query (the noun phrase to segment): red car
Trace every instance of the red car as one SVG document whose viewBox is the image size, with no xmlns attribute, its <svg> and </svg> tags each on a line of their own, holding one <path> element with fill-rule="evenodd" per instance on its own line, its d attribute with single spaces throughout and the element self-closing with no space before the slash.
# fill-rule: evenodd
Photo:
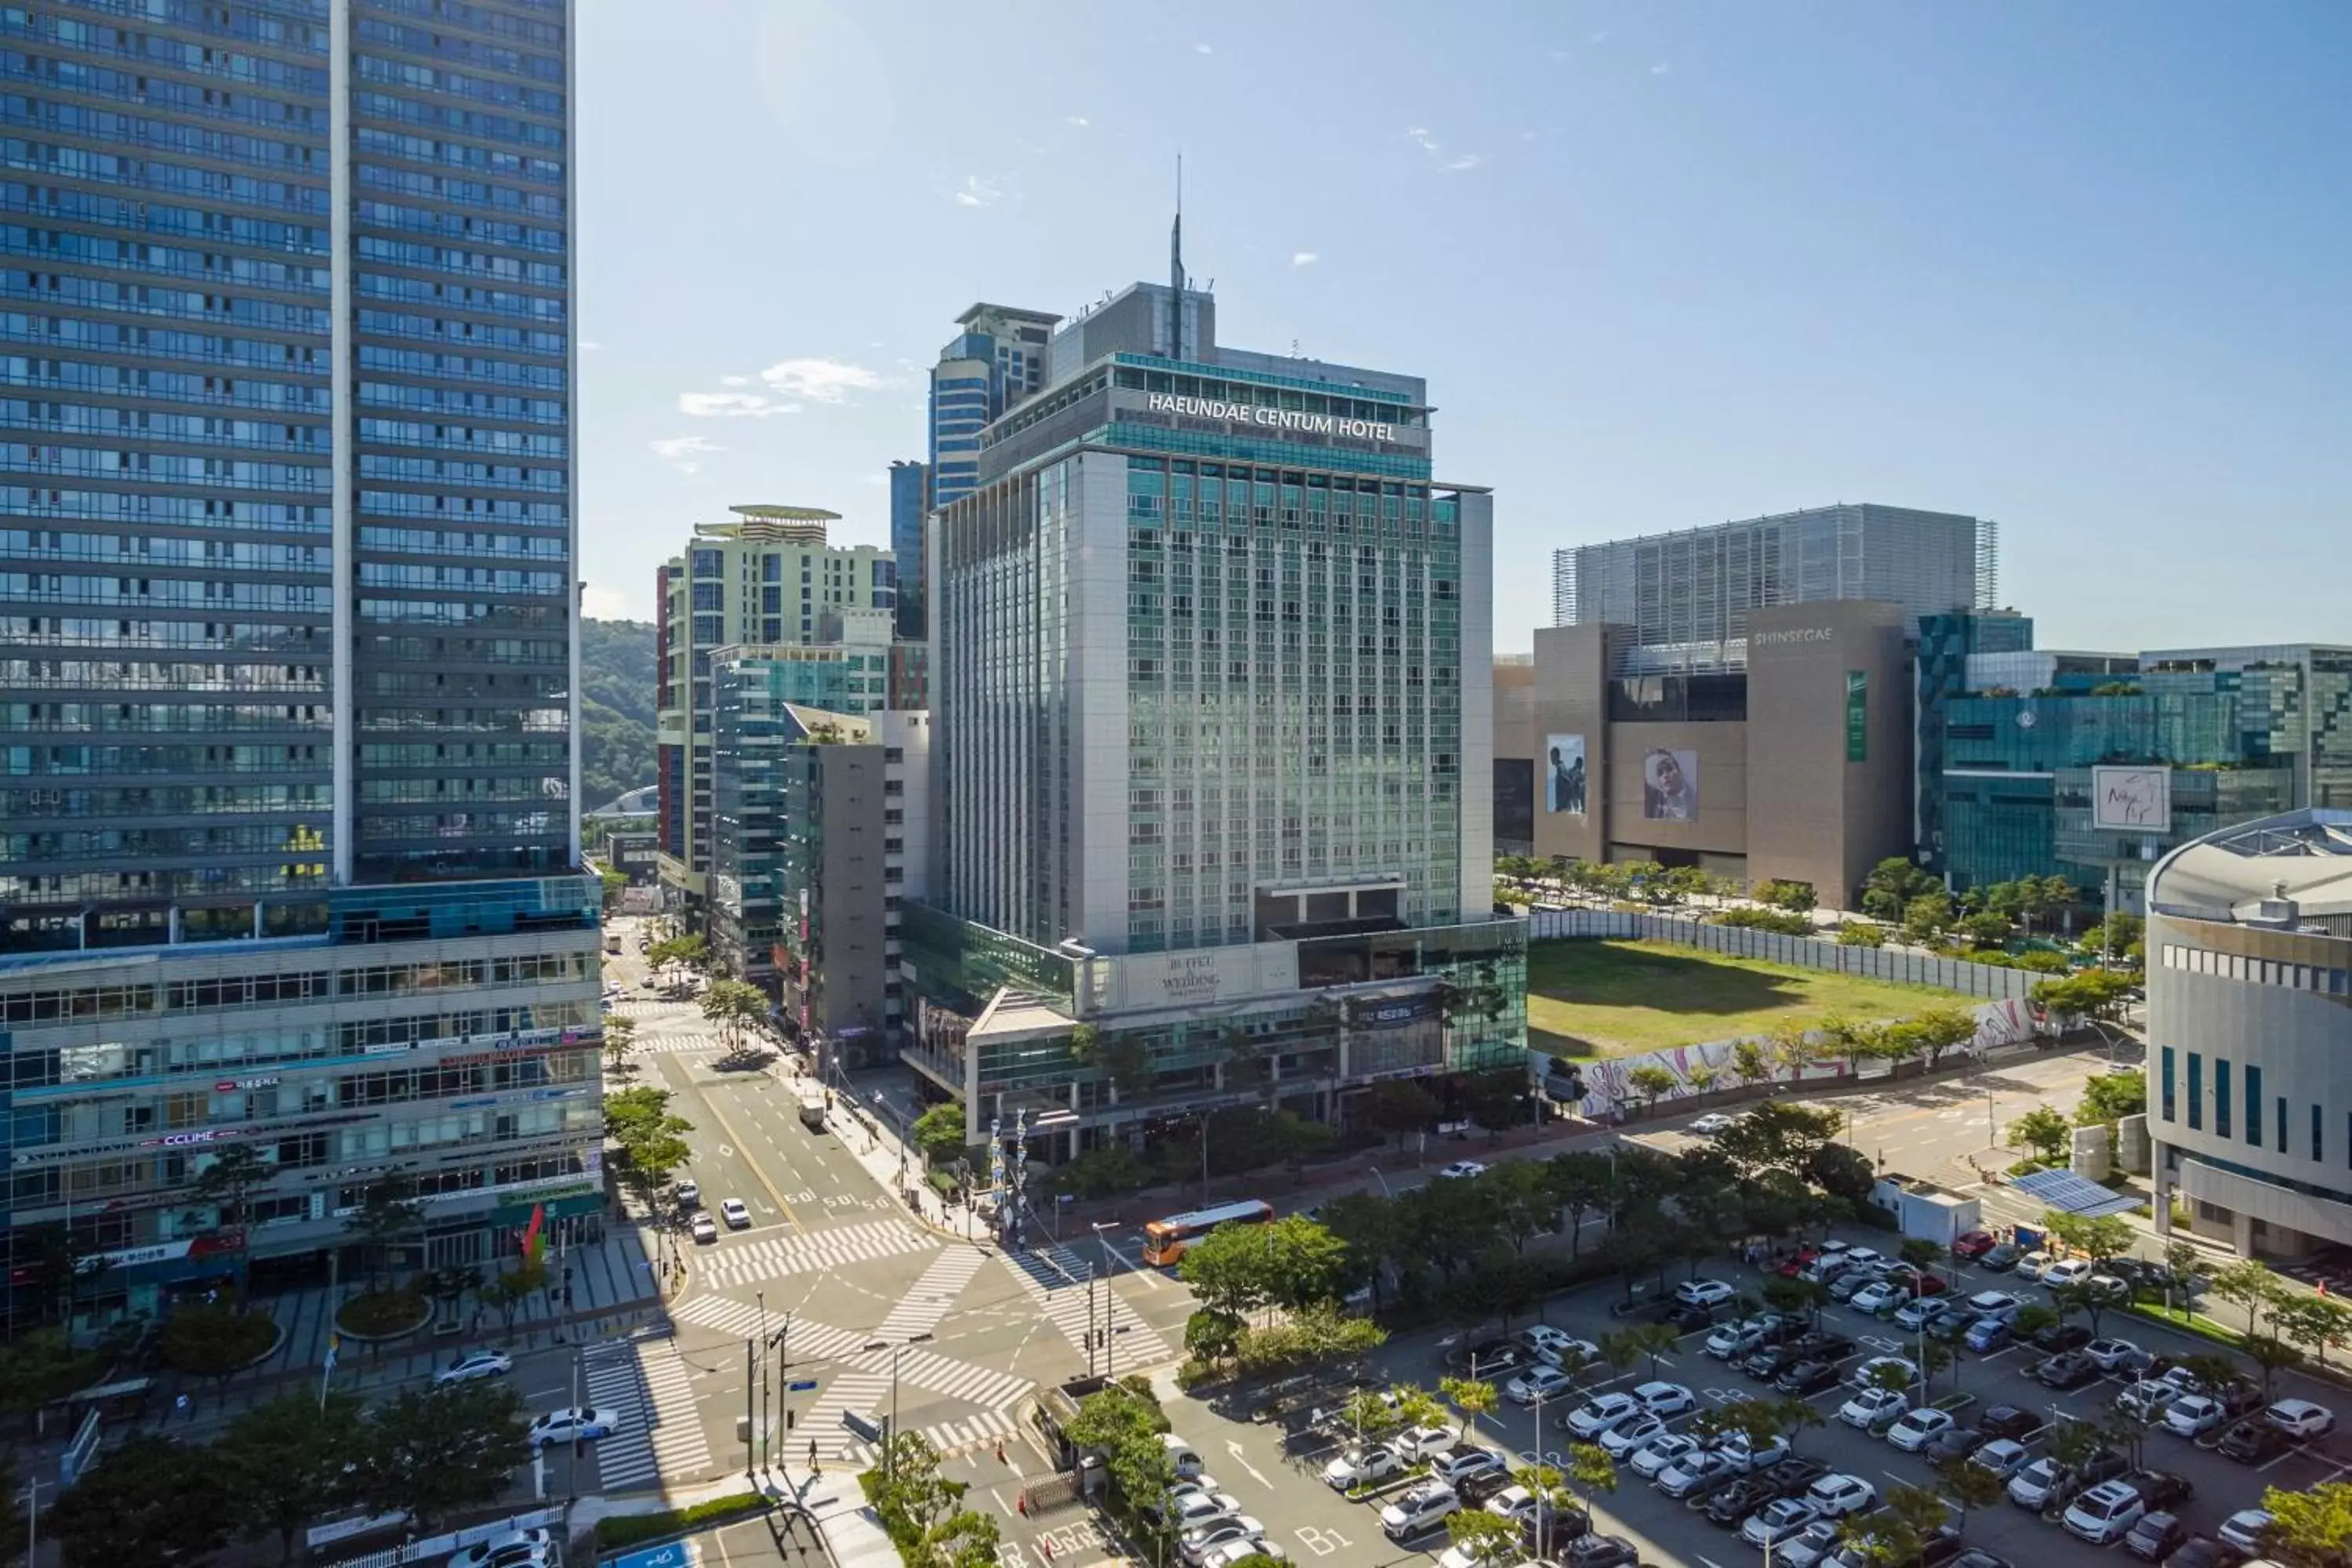
<svg viewBox="0 0 2352 1568">
<path fill-rule="evenodd" d="M 1793 1255 L 1782 1260 L 1778 1267 L 1777 1271 L 1781 1278 L 1794 1279 L 1804 1268 L 1811 1263 L 1821 1256 L 1820 1249 L 1809 1246 L 1800 1247 Z"/>
<path fill-rule="evenodd" d="M 1959 1258 L 1972 1259 L 1981 1257 L 1997 1244 L 1997 1238 L 1992 1233 L 1983 1230 L 1973 1230 L 1963 1235 L 1955 1240 L 1951 1247 L 1952 1253 Z"/>
</svg>

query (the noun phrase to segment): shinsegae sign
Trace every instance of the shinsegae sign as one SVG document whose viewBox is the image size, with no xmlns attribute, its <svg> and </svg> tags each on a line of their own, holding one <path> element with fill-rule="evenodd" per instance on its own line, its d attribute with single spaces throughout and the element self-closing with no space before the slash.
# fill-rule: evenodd
<svg viewBox="0 0 2352 1568">
<path fill-rule="evenodd" d="M 1391 424 L 1201 397 L 1155 393 L 1148 395 L 1150 412 L 1250 424 L 1281 429 L 1389 442 L 1395 441 L 1395 426 Z"/>
</svg>

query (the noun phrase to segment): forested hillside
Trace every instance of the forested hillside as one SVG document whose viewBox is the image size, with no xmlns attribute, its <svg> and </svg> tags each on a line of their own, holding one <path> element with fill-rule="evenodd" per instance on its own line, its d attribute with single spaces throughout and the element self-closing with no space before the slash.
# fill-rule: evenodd
<svg viewBox="0 0 2352 1568">
<path fill-rule="evenodd" d="M 646 622 L 587 619 L 583 624 L 582 656 L 583 791 L 584 809 L 594 811 L 625 792 L 656 783 L 656 626 Z"/>
</svg>

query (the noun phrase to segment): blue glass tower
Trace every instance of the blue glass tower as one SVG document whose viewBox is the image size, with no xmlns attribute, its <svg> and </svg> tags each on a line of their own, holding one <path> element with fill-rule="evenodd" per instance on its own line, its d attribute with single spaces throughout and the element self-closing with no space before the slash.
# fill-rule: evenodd
<svg viewBox="0 0 2352 1568">
<path fill-rule="evenodd" d="M 927 636 L 924 560 L 925 523 L 930 507 L 931 468 L 928 463 L 904 460 L 892 462 L 889 472 L 890 498 L 890 544 L 897 577 L 896 633 L 901 639 L 920 640 Z"/>
<path fill-rule="evenodd" d="M 943 348 L 930 376 L 929 419 L 930 507 L 940 510 L 978 488 L 981 434 L 987 424 L 1045 384 L 1051 340 L 1057 315 L 981 302 L 958 317 L 959 334 Z"/>
<path fill-rule="evenodd" d="M 601 1131 L 595 1064 L 597 899 L 578 869 L 575 493 L 572 460 L 571 8 L 558 0 L 32 0 L 0 10 L 0 71 L 9 92 L 0 336 L 11 384 L 0 420 L 0 1047 L 14 1058 L 10 1244 L 51 1223 L 115 1262 L 106 1300 L 68 1304 L 81 1317 L 143 1307 L 211 1256 L 253 1264 L 329 1255 L 366 1169 L 414 1182 L 431 1215 L 411 1263 L 484 1257 L 518 1194 L 589 1198 Z M 236 1214 L 189 1198 L 212 1150 L 249 1145 L 279 1173 Z M 540 1108 L 457 1110 L 446 1096 L 544 1085 Z M 99 1058 L 65 1023 L 85 1007 L 118 1018 Z M 398 1112 L 325 1113 L 382 1101 Z"/>
</svg>

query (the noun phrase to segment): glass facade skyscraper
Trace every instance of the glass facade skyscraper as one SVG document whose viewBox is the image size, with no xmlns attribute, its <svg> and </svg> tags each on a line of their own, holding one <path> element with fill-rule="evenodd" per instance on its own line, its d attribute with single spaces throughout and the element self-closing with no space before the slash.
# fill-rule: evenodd
<svg viewBox="0 0 2352 1568">
<path fill-rule="evenodd" d="M 422 953 L 392 967 L 451 1005 L 409 1041 L 551 1027 L 573 1048 L 594 1028 L 593 906 L 571 898 L 578 835 L 571 222 L 572 176 L 570 9 L 559 0 L 33 0 L 0 9 L 0 72 L 7 92 L 0 339 L 9 366 L 0 489 L 0 988 L 19 1059 L 68 1052 L 61 1078 L 18 1074 L 19 1094 L 57 1100 L 87 1042 L 49 1036 L 38 997 L 88 990 L 66 973 L 102 950 L 156 965 L 150 1022 L 97 1044 L 154 1061 L 96 1072 L 219 1077 L 232 1060 L 304 1058 L 352 1025 L 331 1005 L 307 1024 L 229 1030 L 168 977 L 182 962 L 277 987 L 276 959 L 229 957 L 250 942 L 457 942 L 466 932 L 535 933 L 480 973 Z M 272 1113 L 240 1089 L 206 1111 L 174 1105 L 181 1150 L 304 1107 L 342 1102 L 331 1078 L 299 1086 L 271 1068 Z M 71 1143 L 121 1119 L 74 1108 L 41 1126 L 71 1205 Z M 593 1078 L 551 1136 L 576 1173 L 593 1148 Z M 372 994 L 339 965 L 302 967 L 304 999 Z M 360 889 L 454 883 L 429 919 Z M 38 1184 L 14 1194 L 19 1224 L 55 1196 Z"/>
</svg>

